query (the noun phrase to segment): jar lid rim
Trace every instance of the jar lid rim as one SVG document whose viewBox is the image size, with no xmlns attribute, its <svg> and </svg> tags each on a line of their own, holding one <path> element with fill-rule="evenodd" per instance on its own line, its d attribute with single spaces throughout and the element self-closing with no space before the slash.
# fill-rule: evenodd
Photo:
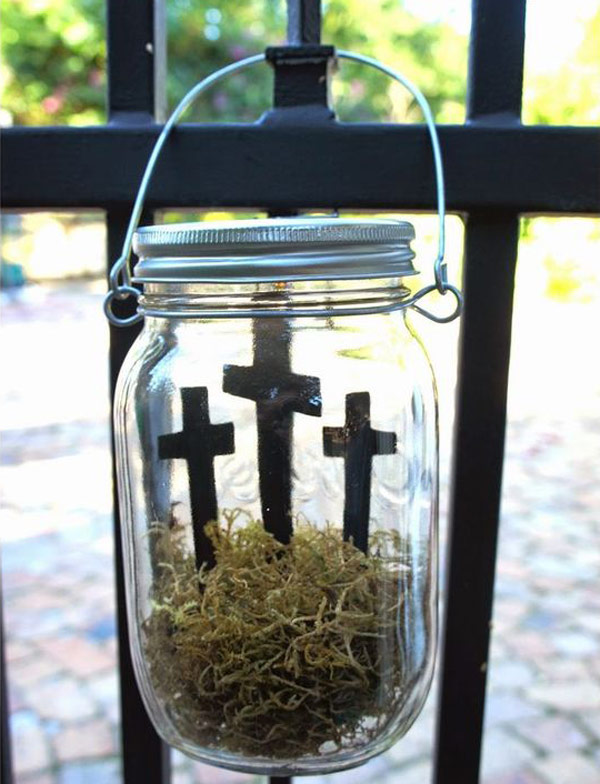
<svg viewBox="0 0 600 784">
<path fill-rule="evenodd" d="M 134 247 L 138 255 L 145 256 L 163 255 L 164 246 L 178 246 L 183 250 L 198 247 L 204 249 L 212 246 L 220 248 L 243 245 L 284 244 L 314 244 L 322 242 L 328 244 L 361 244 L 367 242 L 406 242 L 414 239 L 415 233 L 413 225 L 407 222 L 393 219 L 359 219 L 315 216 L 194 222 L 152 225 L 138 228 L 134 237 Z"/>
<path fill-rule="evenodd" d="M 409 245 L 416 235 L 411 223 L 394 219 L 348 218 L 304 216 L 295 217 L 168 224 L 141 227 L 134 236 L 134 249 L 140 260 L 134 270 L 134 279 L 139 282 L 163 281 L 228 282 L 338 278 L 406 276 L 416 274 L 412 262 L 415 254 Z"/>
</svg>

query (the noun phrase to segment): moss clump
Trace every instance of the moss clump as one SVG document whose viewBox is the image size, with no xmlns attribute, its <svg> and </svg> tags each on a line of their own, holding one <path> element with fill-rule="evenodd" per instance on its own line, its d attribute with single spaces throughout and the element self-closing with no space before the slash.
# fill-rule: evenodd
<svg viewBox="0 0 600 784">
<path fill-rule="evenodd" d="M 153 609 L 145 625 L 145 649 L 153 685 L 177 728 L 191 742 L 260 757 L 293 758 L 330 752 L 348 745 L 363 745 L 380 732 L 395 712 L 404 691 L 402 641 L 398 631 L 403 625 L 403 600 L 410 577 L 398 535 L 378 533 L 371 537 L 371 551 L 366 555 L 342 538 L 339 528 L 320 529 L 298 521 L 290 545 L 279 544 L 257 521 L 244 521 L 239 511 L 224 512 L 221 524 L 210 524 L 205 528 L 215 550 L 216 566 L 197 572 L 193 555 L 185 544 L 183 526 L 155 524 L 151 530 L 158 564 L 152 593 Z"/>
</svg>

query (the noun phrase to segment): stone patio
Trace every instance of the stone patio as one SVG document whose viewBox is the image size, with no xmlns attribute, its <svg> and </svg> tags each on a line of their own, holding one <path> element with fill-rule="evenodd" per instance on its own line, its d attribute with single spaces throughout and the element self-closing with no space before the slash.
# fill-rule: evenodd
<svg viewBox="0 0 600 784">
<path fill-rule="evenodd" d="M 3 302 L 2 379 L 2 571 L 16 784 L 109 784 L 120 781 L 119 722 L 112 555 L 110 458 L 108 450 L 107 331 L 100 310 L 102 283 L 25 290 Z M 514 350 L 501 535 L 489 676 L 482 781 L 486 784 L 598 784 L 600 780 L 600 425 L 600 372 L 596 358 L 584 366 L 567 336 L 598 334 L 597 316 L 584 311 L 538 311 L 534 330 L 518 307 L 514 328 L 520 339 Z M 326 778 L 330 783 L 426 784 L 430 771 L 435 695 L 434 691 L 416 725 L 394 749 L 365 767 Z M 195 764 L 180 755 L 174 755 L 174 784 L 236 784 L 253 778 Z M 445 412 L 450 410 L 453 351 L 440 344 L 432 352 L 441 358 L 440 383 Z M 446 498 L 449 428 L 443 430 L 443 504 Z"/>
</svg>

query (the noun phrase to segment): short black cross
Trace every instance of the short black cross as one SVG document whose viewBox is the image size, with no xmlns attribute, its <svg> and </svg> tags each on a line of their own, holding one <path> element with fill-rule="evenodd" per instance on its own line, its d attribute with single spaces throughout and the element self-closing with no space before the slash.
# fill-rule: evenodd
<svg viewBox="0 0 600 784">
<path fill-rule="evenodd" d="M 345 457 L 345 495 L 343 540 L 352 539 L 355 546 L 366 553 L 368 548 L 372 461 L 373 455 L 392 454 L 396 452 L 397 439 L 395 433 L 373 430 L 370 423 L 370 396 L 368 392 L 350 393 L 346 397 L 346 421 L 343 427 L 323 427 L 324 455 L 331 457 Z"/>
<path fill-rule="evenodd" d="M 279 542 L 288 543 L 292 534 L 291 493 L 293 412 L 314 416 L 321 416 L 320 380 L 315 377 L 294 374 L 290 368 L 291 332 L 289 320 L 281 318 L 254 319 L 253 332 L 254 364 L 250 366 L 224 365 L 223 390 L 227 393 L 255 401 L 257 416 L 259 481 L 263 522 L 266 530 L 273 534 Z"/>
<path fill-rule="evenodd" d="M 208 391 L 206 387 L 181 388 L 182 412 L 183 426 L 181 432 L 158 436 L 159 459 L 183 459 L 187 461 L 192 522 L 196 562 L 198 569 L 204 562 L 210 568 L 215 564 L 213 548 L 204 530 L 206 524 L 217 519 L 218 512 L 215 482 L 214 459 L 216 455 L 230 454 L 234 452 L 234 428 L 232 423 L 211 424 L 209 416 Z"/>
</svg>

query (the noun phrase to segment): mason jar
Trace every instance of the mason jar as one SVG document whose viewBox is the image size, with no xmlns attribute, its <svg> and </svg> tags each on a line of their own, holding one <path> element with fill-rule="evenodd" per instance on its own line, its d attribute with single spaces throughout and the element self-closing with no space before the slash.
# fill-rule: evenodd
<svg viewBox="0 0 600 784">
<path fill-rule="evenodd" d="M 166 742 L 199 760 L 234 770 L 273 775 L 328 773 L 357 765 L 386 750 L 410 729 L 426 698 L 434 665 L 437 619 L 437 538 L 438 452 L 436 392 L 431 366 L 403 306 L 410 294 L 404 280 L 414 275 L 411 224 L 393 220 L 322 218 L 275 219 L 150 226 L 137 230 L 134 280 L 144 286 L 139 305 L 145 323 L 120 372 L 115 404 L 119 493 L 123 526 L 130 638 L 138 685 L 155 728 Z"/>
</svg>

